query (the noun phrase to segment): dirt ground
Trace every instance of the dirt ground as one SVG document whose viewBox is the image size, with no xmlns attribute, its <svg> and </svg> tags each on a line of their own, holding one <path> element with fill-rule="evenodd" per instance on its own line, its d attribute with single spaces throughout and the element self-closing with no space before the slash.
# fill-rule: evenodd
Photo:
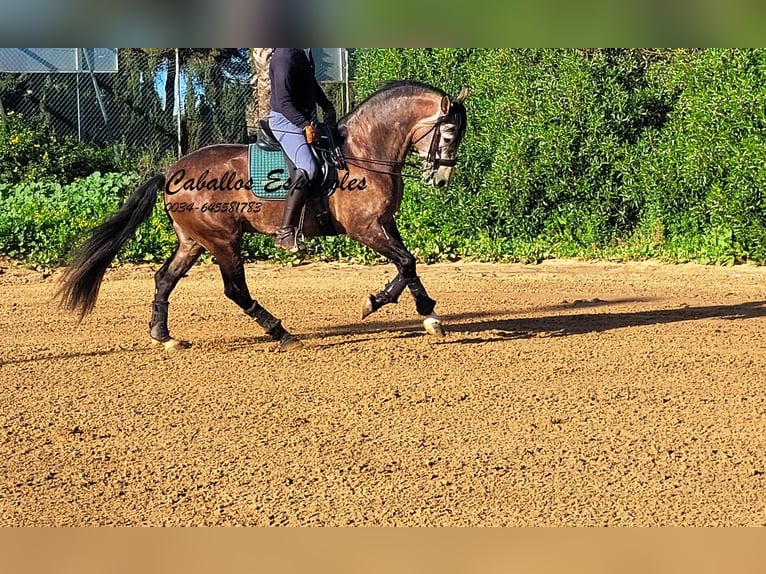
<svg viewBox="0 0 766 574">
<path fill-rule="evenodd" d="M 50 302 L 59 273 L 43 274 L 0 263 L 0 525 L 445 525 L 766 525 L 766 268 L 550 261 L 535 266 L 458 263 L 419 267 L 419 273 L 445 321 L 447 336 L 441 339 L 425 334 L 409 294 L 363 321 L 359 319 L 363 296 L 378 291 L 393 274 L 393 267 L 316 264 L 293 267 L 253 264 L 246 270 L 253 295 L 305 343 L 298 351 L 277 354 L 256 324 L 224 297 L 217 266 L 195 266 L 170 299 L 170 332 L 194 344 L 189 350 L 170 354 L 148 343 L 148 324 L 154 267 L 132 266 L 109 270 L 94 314 L 81 324 Z"/>
</svg>

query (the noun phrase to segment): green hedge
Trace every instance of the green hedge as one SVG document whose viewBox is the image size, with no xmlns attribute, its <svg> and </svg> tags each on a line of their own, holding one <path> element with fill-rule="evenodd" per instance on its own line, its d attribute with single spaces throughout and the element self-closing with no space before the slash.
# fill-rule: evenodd
<svg viewBox="0 0 766 574">
<path fill-rule="evenodd" d="M 469 129 L 461 150 L 456 178 L 446 191 L 437 192 L 409 182 L 401 219 L 405 240 L 427 260 L 456 256 L 496 259 L 536 260 L 548 256 L 654 257 L 724 263 L 766 260 L 764 199 L 766 143 L 766 52 L 762 50 L 621 50 L 383 49 L 357 53 L 358 91 L 365 96 L 382 80 L 400 77 L 423 80 L 454 94 L 465 84 L 472 88 L 468 99 Z"/>
<path fill-rule="evenodd" d="M 67 264 L 74 248 L 87 236 L 88 232 L 114 212 L 138 186 L 140 178 L 135 174 L 108 173 L 103 175 L 97 172 L 66 185 L 51 181 L 16 184 L 0 184 L 0 254 L 43 268 Z M 160 262 L 168 258 L 175 248 L 177 240 L 168 217 L 162 208 L 161 197 L 158 197 L 157 207 L 147 221 L 139 227 L 134 236 L 120 252 L 116 262 Z M 374 254 L 345 237 L 333 237 L 311 245 L 307 255 L 315 259 L 341 259 L 368 262 L 375 258 Z M 273 237 L 256 234 L 248 234 L 243 245 L 243 255 L 250 260 L 273 260 L 288 264 L 299 262 L 297 256 L 275 248 Z M 211 261 L 210 255 L 202 258 Z"/>
<path fill-rule="evenodd" d="M 95 173 L 65 186 L 53 181 L 18 184 L 0 184 L 0 199 L 2 206 L 0 213 L 0 253 L 41 266 L 55 266 L 66 262 L 68 252 L 78 239 L 118 207 L 135 187 L 137 176 L 112 173 L 103 175 Z M 133 259 L 142 251 L 152 249 L 169 251 L 172 247 L 171 237 L 163 231 L 164 224 L 154 216 L 151 221 L 139 230 L 141 236 L 125 248 L 124 259 Z"/>
</svg>

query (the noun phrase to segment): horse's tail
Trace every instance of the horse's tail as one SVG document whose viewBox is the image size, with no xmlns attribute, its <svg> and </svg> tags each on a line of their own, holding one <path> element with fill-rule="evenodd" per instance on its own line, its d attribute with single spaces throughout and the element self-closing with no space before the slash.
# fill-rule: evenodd
<svg viewBox="0 0 766 574">
<path fill-rule="evenodd" d="M 134 233 L 140 224 L 149 217 L 154 207 L 158 191 L 164 187 L 165 175 L 157 175 L 146 182 L 131 195 L 120 209 L 106 221 L 92 231 L 90 236 L 77 251 L 70 265 L 61 277 L 59 291 L 55 294 L 62 306 L 73 312 L 79 312 L 81 320 L 94 308 L 105 271 L 120 249 Z"/>
</svg>

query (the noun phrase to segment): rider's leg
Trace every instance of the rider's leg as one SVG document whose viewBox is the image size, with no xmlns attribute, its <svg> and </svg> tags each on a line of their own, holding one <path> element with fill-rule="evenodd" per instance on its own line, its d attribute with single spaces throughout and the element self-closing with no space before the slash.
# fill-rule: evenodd
<svg viewBox="0 0 766 574">
<path fill-rule="evenodd" d="M 277 246 L 293 251 L 297 251 L 298 222 L 301 210 L 307 197 L 309 188 L 318 171 L 316 161 L 302 131 L 288 120 L 281 114 L 272 111 L 269 119 L 270 125 L 285 154 L 296 167 L 296 178 L 291 183 L 286 200 L 282 224 L 277 236 L 276 242 Z"/>
<path fill-rule="evenodd" d="M 298 252 L 297 237 L 298 225 L 301 210 L 304 204 L 309 190 L 310 180 L 304 169 L 297 168 L 294 179 L 290 184 L 287 197 L 285 201 L 285 206 L 281 225 L 276 237 L 276 246 L 294 252 Z"/>
</svg>

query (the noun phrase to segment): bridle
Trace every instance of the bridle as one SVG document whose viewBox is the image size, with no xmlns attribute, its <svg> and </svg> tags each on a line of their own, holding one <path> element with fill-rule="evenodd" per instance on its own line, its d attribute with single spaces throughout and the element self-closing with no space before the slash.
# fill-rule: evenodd
<svg viewBox="0 0 766 574">
<path fill-rule="evenodd" d="M 457 162 L 457 158 L 449 159 L 444 159 L 440 157 L 439 151 L 441 140 L 441 127 L 449 115 L 448 113 L 439 117 L 434 124 L 425 135 L 432 131 L 433 133 L 429 149 L 423 163 L 424 171 L 424 179 L 428 180 L 432 177 L 440 167 L 454 167 Z M 460 126 L 458 122 L 455 127 L 459 130 Z M 457 116 L 459 123 L 461 117 Z M 428 176 L 425 175 L 428 171 Z"/>
<path fill-rule="evenodd" d="M 432 138 L 426 155 L 422 162 L 422 172 L 421 176 L 368 167 L 355 162 L 388 166 L 394 166 L 400 164 L 404 167 L 410 167 L 415 169 L 419 167 L 417 163 L 357 157 L 353 156 L 344 156 L 346 163 L 373 172 L 388 175 L 398 175 L 404 178 L 422 179 L 428 181 L 433 177 L 440 167 L 455 167 L 458 158 L 449 159 L 441 158 L 439 151 L 441 140 L 441 127 L 450 116 L 451 109 L 447 113 L 439 116 L 427 130 L 411 142 L 408 152 L 416 151 L 415 145 L 432 133 Z M 457 113 L 455 126 L 459 131 L 462 124 L 462 117 Z"/>
</svg>

